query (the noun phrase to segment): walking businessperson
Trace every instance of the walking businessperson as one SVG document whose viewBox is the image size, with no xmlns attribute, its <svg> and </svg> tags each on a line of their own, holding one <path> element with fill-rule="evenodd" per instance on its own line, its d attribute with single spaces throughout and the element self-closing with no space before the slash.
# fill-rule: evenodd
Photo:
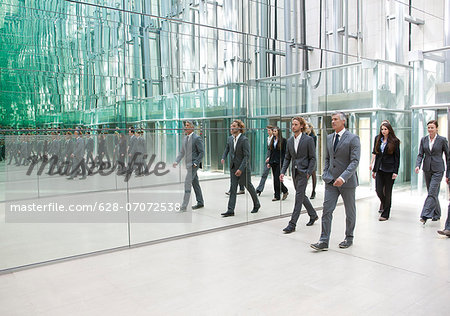
<svg viewBox="0 0 450 316">
<path fill-rule="evenodd" d="M 400 141 L 396 136 L 392 127 L 388 122 L 383 122 L 380 127 L 379 135 L 376 137 L 372 153 L 375 157 L 375 161 L 372 170 L 372 176 L 376 182 L 376 192 L 383 206 L 383 210 L 379 218 L 379 221 L 385 221 L 389 219 L 391 206 L 393 184 L 398 175 L 400 160 Z"/>
<path fill-rule="evenodd" d="M 227 139 L 227 146 L 220 162 L 224 165 L 226 156 L 229 154 L 230 158 L 230 173 L 231 181 L 230 198 L 229 198 L 227 211 L 221 214 L 223 217 L 234 216 L 235 214 L 234 210 L 235 208 L 238 183 L 243 184 L 250 194 L 253 202 L 253 209 L 250 213 L 257 213 L 260 207 L 260 203 L 255 190 L 251 182 L 250 153 L 250 146 L 248 138 L 244 135 L 245 125 L 241 120 L 234 120 L 230 127 L 231 136 Z"/>
<path fill-rule="evenodd" d="M 342 112 L 335 112 L 332 116 L 332 127 L 335 132 L 327 136 L 326 149 L 326 156 L 322 178 L 325 183 L 325 193 L 323 205 L 322 226 L 322 230 L 319 242 L 311 245 L 312 248 L 318 251 L 328 250 L 328 248 L 331 231 L 332 215 L 337 203 L 338 198 L 341 194 L 344 202 L 346 217 L 346 224 L 345 239 L 339 245 L 340 248 L 347 248 L 351 246 L 354 238 L 353 234 L 356 221 L 356 210 L 355 195 L 356 187 L 359 185 L 356 170 L 359 164 L 361 148 L 359 137 L 345 129 L 346 115 Z"/>
<path fill-rule="evenodd" d="M 313 139 L 305 133 L 306 125 L 306 121 L 301 117 L 294 117 L 291 122 L 291 127 L 293 134 L 287 141 L 287 148 L 280 176 L 280 181 L 284 182 L 284 176 L 292 160 L 292 175 L 296 192 L 294 208 L 291 218 L 287 227 L 282 230 L 286 233 L 290 233 L 295 231 L 297 221 L 300 215 L 302 205 L 304 205 L 310 217 L 310 220 L 306 226 L 311 226 L 318 218 L 317 214 L 310 201 L 305 193 L 308 180 L 314 170 L 316 163 L 316 153 Z"/>
<path fill-rule="evenodd" d="M 444 174 L 446 163 L 448 171 L 448 143 L 446 138 L 437 134 L 438 123 L 436 120 L 432 120 L 427 123 L 427 129 L 429 134 L 421 139 L 419 147 L 419 151 L 416 162 L 415 171 L 418 175 L 421 164 L 426 183 L 428 194 L 422 209 L 420 220 L 424 225 L 429 218 L 435 221 L 439 220 L 441 216 L 441 210 L 438 197 L 440 188 L 440 184 Z M 442 155 L 445 154 L 445 165 Z"/>
<path fill-rule="evenodd" d="M 271 201 L 279 201 L 281 197 L 280 190 L 283 194 L 282 200 L 285 200 L 288 195 L 288 190 L 284 183 L 280 181 L 280 171 L 283 164 L 285 156 L 287 140 L 282 136 L 282 132 L 279 127 L 273 127 L 273 136 L 269 148 L 268 162 L 266 166 L 267 168 L 272 169 L 273 179 L 274 193 L 274 197 Z"/>
<path fill-rule="evenodd" d="M 306 128 L 306 134 L 311 137 L 313 138 L 314 142 L 315 148 L 317 148 L 317 136 L 315 132 L 314 127 L 312 124 L 313 123 L 307 123 Z M 317 183 L 317 174 L 316 176 L 317 163 L 316 166 L 311 175 L 312 181 L 312 192 L 310 198 L 311 200 L 315 198 L 316 194 L 316 191 L 315 191 Z"/>
<path fill-rule="evenodd" d="M 268 136 L 267 139 L 267 150 L 264 161 L 264 169 L 261 178 L 260 182 L 256 189 L 257 194 L 260 196 L 264 189 L 266 181 L 270 171 L 270 169 L 267 165 L 270 158 L 270 146 L 273 136 L 273 130 L 272 132 L 273 126 L 271 125 L 267 125 L 266 127 Z"/>
<path fill-rule="evenodd" d="M 193 186 L 196 197 L 197 204 L 191 207 L 194 209 L 198 209 L 204 207 L 204 202 L 197 172 L 201 165 L 204 154 L 202 138 L 194 133 L 194 124 L 190 121 L 186 121 L 184 125 L 184 132 L 186 136 L 184 137 L 182 147 L 180 152 L 176 158 L 176 160 L 173 164 L 174 169 L 178 165 L 183 158 L 184 158 L 187 171 L 185 181 L 185 191 L 183 201 L 180 210 L 184 212 L 187 208 L 191 194 L 191 189 Z"/>
<path fill-rule="evenodd" d="M 448 211 L 447 218 L 444 229 L 442 230 L 437 230 L 438 234 L 450 237 L 450 202 L 448 206 Z M 447 185 L 449 185 L 450 179 L 450 171 L 448 168 L 447 170 L 447 174 L 446 179 Z M 449 188 L 450 190 L 450 187 Z"/>
</svg>

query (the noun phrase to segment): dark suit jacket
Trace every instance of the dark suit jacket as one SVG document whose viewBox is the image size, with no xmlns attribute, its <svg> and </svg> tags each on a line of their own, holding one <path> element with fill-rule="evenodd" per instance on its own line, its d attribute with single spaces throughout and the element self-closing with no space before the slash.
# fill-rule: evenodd
<svg viewBox="0 0 450 316">
<path fill-rule="evenodd" d="M 385 152 L 376 153 L 375 148 L 376 150 L 376 140 L 378 136 L 375 137 L 374 145 L 372 153 L 376 155 L 374 166 L 372 172 L 376 172 L 380 169 L 385 172 L 392 172 L 398 174 L 399 167 L 400 161 L 400 150 L 398 143 L 396 147 L 392 154 L 388 154 L 387 144 L 384 151 Z"/>
<path fill-rule="evenodd" d="M 125 137 L 121 138 L 120 137 L 119 144 L 119 155 L 121 158 L 125 156 L 127 152 L 127 142 Z"/>
<path fill-rule="evenodd" d="M 292 175 L 295 175 L 296 170 L 304 173 L 308 175 L 312 174 L 315 168 L 316 160 L 316 154 L 315 150 L 314 141 L 311 137 L 304 133 L 303 132 L 298 145 L 297 152 L 295 152 L 294 143 L 294 136 L 292 136 L 288 139 L 284 162 L 282 167 L 281 174 L 285 174 L 289 165 L 292 159 Z"/>
<path fill-rule="evenodd" d="M 243 173 L 247 167 L 250 171 L 250 147 L 248 138 L 244 135 L 242 133 L 238 140 L 236 145 L 236 149 L 234 149 L 234 139 L 233 135 L 228 138 L 226 147 L 222 157 L 225 160 L 228 154 L 230 154 L 230 169 L 232 172 L 240 169 Z"/>
<path fill-rule="evenodd" d="M 442 159 L 442 155 L 444 152 L 448 172 L 448 143 L 446 138 L 439 135 L 436 135 L 435 141 L 431 151 L 430 152 L 429 145 L 429 136 L 422 137 L 419 147 L 419 153 L 417 157 L 416 163 L 416 167 L 420 167 L 421 163 L 423 162 L 422 168 L 424 172 L 443 172 L 445 169 L 444 160 Z"/>
<path fill-rule="evenodd" d="M 278 164 L 278 165 L 283 163 L 285 158 L 286 146 L 287 142 L 286 139 L 283 138 L 281 141 L 281 149 L 278 149 L 277 146 L 269 152 L 269 162 L 267 162 L 271 165 Z"/>
<path fill-rule="evenodd" d="M 194 164 L 201 168 L 201 163 L 204 153 L 202 138 L 194 133 L 193 132 L 188 141 L 187 140 L 188 135 L 184 137 L 182 147 L 180 152 L 176 158 L 176 163 L 179 164 L 181 160 L 185 157 L 185 164 L 187 168 L 191 168 Z"/>
</svg>

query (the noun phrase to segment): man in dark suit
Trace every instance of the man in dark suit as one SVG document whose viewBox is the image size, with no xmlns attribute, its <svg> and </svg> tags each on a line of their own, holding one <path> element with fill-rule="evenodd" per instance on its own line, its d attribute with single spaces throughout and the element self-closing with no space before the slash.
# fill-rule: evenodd
<svg viewBox="0 0 450 316">
<path fill-rule="evenodd" d="M 80 178 L 81 180 L 86 179 L 86 171 L 84 158 L 85 150 L 85 144 L 84 140 L 81 136 L 81 133 L 79 129 L 75 129 L 74 133 L 76 137 L 74 149 L 71 155 L 70 156 L 72 160 L 72 169 L 70 177 L 68 179 L 72 180 L 76 177 L 77 177 L 79 169 L 81 168 L 82 172 L 82 177 Z"/>
<path fill-rule="evenodd" d="M 144 176 L 145 167 L 144 162 L 144 156 L 146 157 L 147 155 L 146 142 L 143 136 L 143 130 L 140 130 L 136 132 L 135 149 L 136 147 L 136 159 L 135 163 L 137 167 L 136 172 L 136 176 Z"/>
<path fill-rule="evenodd" d="M 280 176 L 280 181 L 284 182 L 284 176 L 292 160 L 292 175 L 296 192 L 294 210 L 288 225 L 288 226 L 282 230 L 286 233 L 290 233 L 295 231 L 296 226 L 301 210 L 303 204 L 307 210 L 310 220 L 306 225 L 311 227 L 318 218 L 317 213 L 305 193 L 309 177 L 315 169 L 316 157 L 315 147 L 313 138 L 304 133 L 306 129 L 306 121 L 301 117 L 294 117 L 291 122 L 291 127 L 293 134 L 288 140 L 286 153 Z"/>
<path fill-rule="evenodd" d="M 327 147 L 325 163 L 322 178 L 325 183 L 325 195 L 323 205 L 322 226 L 322 230 L 319 242 L 311 245 L 312 248 L 319 251 L 327 250 L 331 232 L 332 214 L 336 206 L 338 198 L 341 195 L 343 199 L 346 213 L 346 223 L 345 240 L 339 244 L 339 248 L 347 248 L 351 246 L 353 242 L 353 233 L 356 221 L 356 211 L 355 194 L 356 188 L 359 184 L 356 170 L 359 164 L 361 148 L 359 137 L 345 129 L 346 115 L 342 112 L 335 112 L 332 116 L 332 127 L 335 132 L 327 136 Z"/>
<path fill-rule="evenodd" d="M 191 207 L 194 209 L 198 209 L 204 207 L 204 202 L 200 185 L 197 173 L 198 169 L 201 167 L 201 163 L 204 153 L 202 138 L 194 133 L 195 128 L 193 122 L 189 121 L 185 121 L 184 127 L 185 139 L 184 137 L 181 150 L 172 166 L 176 168 L 180 161 L 184 158 L 187 171 L 185 182 L 185 191 L 183 201 L 180 210 L 185 211 L 189 202 L 191 193 L 191 187 L 193 187 L 196 196 L 197 204 Z"/>
<path fill-rule="evenodd" d="M 225 153 L 229 153 L 230 157 L 230 166 L 231 188 L 230 196 L 228 204 L 228 208 L 226 212 L 221 214 L 223 217 L 233 216 L 236 202 L 238 184 L 241 183 L 246 187 L 251 196 L 254 205 L 251 213 L 257 213 L 260 207 L 260 204 L 254 187 L 251 182 L 250 153 L 250 147 L 248 139 L 244 134 L 245 127 L 244 123 L 240 120 L 234 120 L 229 128 L 232 135 L 228 138 L 227 144 L 228 148 L 222 157 L 221 163 L 224 164 L 226 156 Z"/>
<path fill-rule="evenodd" d="M 130 169 L 134 168 L 134 164 L 136 159 L 135 155 L 136 151 L 136 144 L 137 136 L 136 138 L 134 129 L 130 128 L 129 129 L 129 135 L 127 153 L 128 151 L 128 168 Z M 131 173 L 134 170 L 130 170 Z"/>
<path fill-rule="evenodd" d="M 90 131 L 87 131 L 86 134 L 86 138 L 85 145 L 86 155 L 85 164 L 88 165 L 90 161 L 91 163 L 90 173 L 92 170 L 95 166 L 95 161 L 93 153 L 94 151 L 94 140 L 91 136 Z"/>
</svg>

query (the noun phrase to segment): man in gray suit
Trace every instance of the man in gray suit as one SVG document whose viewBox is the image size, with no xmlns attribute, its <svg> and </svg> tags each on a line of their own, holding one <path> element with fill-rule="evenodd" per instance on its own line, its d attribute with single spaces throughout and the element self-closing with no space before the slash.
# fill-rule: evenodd
<svg viewBox="0 0 450 316">
<path fill-rule="evenodd" d="M 182 148 L 173 165 L 175 169 L 184 156 L 187 170 L 185 181 L 185 191 L 183 201 L 180 210 L 185 211 L 189 202 L 191 193 L 191 187 L 193 187 L 196 196 L 197 204 L 191 207 L 194 209 L 198 209 L 204 207 L 204 202 L 197 172 L 201 165 L 201 163 L 204 153 L 202 138 L 194 133 L 195 128 L 193 122 L 187 120 L 184 125 L 184 132 L 186 136 L 183 140 Z"/>
<path fill-rule="evenodd" d="M 359 137 L 345 129 L 346 115 L 341 112 L 335 112 L 332 116 L 332 127 L 335 132 L 327 136 L 327 147 L 325 163 L 322 178 L 325 183 L 325 195 L 323 205 L 322 226 L 322 230 L 319 242 L 311 245 L 312 248 L 319 251 L 327 250 L 331 232 L 332 214 L 336 206 L 339 195 L 343 197 L 346 215 L 346 223 L 345 240 L 339 244 L 339 248 L 347 248 L 351 246 L 353 242 L 353 233 L 356 221 L 356 213 L 355 192 L 358 185 L 358 179 L 356 171 L 359 163 L 361 147 Z"/>
<path fill-rule="evenodd" d="M 254 205 L 251 213 L 257 213 L 260 207 L 260 204 L 254 187 L 251 182 L 250 153 L 250 147 L 248 139 L 244 134 L 245 126 L 241 120 L 236 120 L 231 123 L 230 130 L 232 136 L 229 137 L 226 146 L 228 147 L 223 154 L 221 161 L 223 165 L 228 152 L 230 156 L 230 171 L 231 183 L 230 196 L 228 204 L 228 208 L 226 212 L 221 214 L 223 217 L 234 216 L 234 212 L 236 201 L 238 184 L 244 184 L 251 196 Z"/>
<path fill-rule="evenodd" d="M 310 220 L 306 225 L 311 227 L 318 218 L 317 213 L 307 196 L 305 196 L 305 192 L 309 177 L 315 169 L 316 157 L 315 147 L 313 138 L 304 133 L 306 129 L 306 121 L 301 117 L 294 117 L 291 122 L 291 127 L 293 134 L 287 141 L 287 147 L 285 157 L 280 176 L 280 181 L 284 182 L 284 176 L 292 159 L 292 175 L 296 191 L 294 211 L 287 227 L 282 230 L 286 233 L 290 233 L 295 231 L 296 226 L 301 210 L 303 204 L 307 210 Z"/>
<path fill-rule="evenodd" d="M 81 136 L 80 129 L 75 129 L 74 133 L 76 137 L 74 149 L 72 155 L 71 153 L 72 163 L 72 169 L 70 177 L 67 179 L 71 180 L 77 177 L 79 169 L 81 168 L 82 172 L 82 176 L 80 180 L 86 179 L 86 171 L 84 158 L 85 150 L 85 144 L 84 140 Z"/>
</svg>

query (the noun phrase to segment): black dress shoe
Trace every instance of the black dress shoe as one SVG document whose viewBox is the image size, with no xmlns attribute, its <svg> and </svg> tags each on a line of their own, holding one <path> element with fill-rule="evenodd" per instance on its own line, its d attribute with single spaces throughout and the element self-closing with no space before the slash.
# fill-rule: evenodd
<svg viewBox="0 0 450 316">
<path fill-rule="evenodd" d="M 317 216 L 314 218 L 310 218 L 309 222 L 305 225 L 307 226 L 311 226 L 315 223 L 314 222 L 318 220 L 320 218 Z"/>
<path fill-rule="evenodd" d="M 241 190 L 237 192 L 237 195 L 240 195 L 245 193 L 245 190 Z"/>
<path fill-rule="evenodd" d="M 347 248 L 351 246 L 353 242 L 349 240 L 345 239 L 344 241 L 339 244 L 339 247 L 343 249 Z"/>
<path fill-rule="evenodd" d="M 220 214 L 224 217 L 234 216 L 236 214 L 233 212 L 228 211 L 224 213 L 222 213 Z"/>
<path fill-rule="evenodd" d="M 317 192 L 313 191 L 310 197 L 311 200 L 315 198 L 316 194 L 316 193 Z"/>
<path fill-rule="evenodd" d="M 199 204 L 192 206 L 192 208 L 193 210 L 201 208 L 205 207 L 204 206 L 203 204 Z"/>
<path fill-rule="evenodd" d="M 254 207 L 252 211 L 250 212 L 253 213 L 257 213 L 259 211 L 260 207 L 259 205 L 258 207 Z"/>
<path fill-rule="evenodd" d="M 310 247 L 318 251 L 327 251 L 328 249 L 328 244 L 327 244 L 324 242 L 319 242 L 317 243 L 309 245 L 312 246 Z"/>
<path fill-rule="evenodd" d="M 258 190 L 256 190 L 256 194 L 259 196 L 260 196 L 262 192 Z"/>
<path fill-rule="evenodd" d="M 439 221 L 441 219 L 439 218 L 432 218 L 432 221 Z"/>
<path fill-rule="evenodd" d="M 448 236 L 446 237 L 450 237 L 450 230 L 441 230 L 437 231 L 439 233 L 437 234 Z"/>
<path fill-rule="evenodd" d="M 290 225 L 289 225 L 283 229 L 283 233 L 284 232 L 287 234 L 291 233 L 295 231 L 295 227 L 294 227 Z"/>
</svg>

